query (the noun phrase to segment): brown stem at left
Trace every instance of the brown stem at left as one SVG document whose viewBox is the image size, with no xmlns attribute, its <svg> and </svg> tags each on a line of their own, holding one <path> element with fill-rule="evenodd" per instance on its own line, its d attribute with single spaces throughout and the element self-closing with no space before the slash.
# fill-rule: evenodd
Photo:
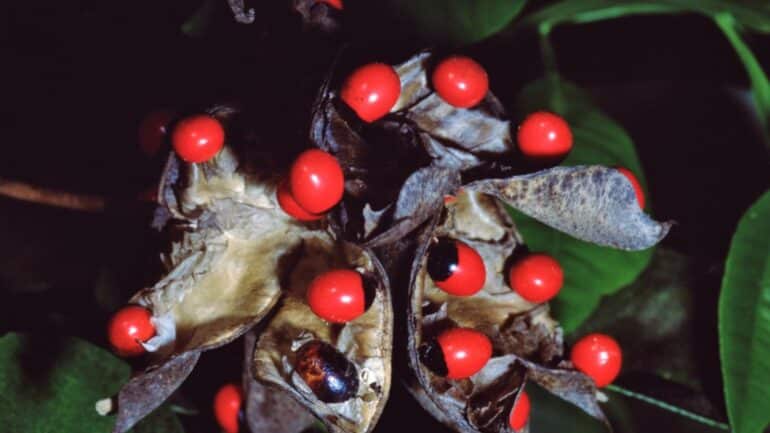
<svg viewBox="0 0 770 433">
<path fill-rule="evenodd" d="M 3 196 L 33 203 L 75 210 L 90 212 L 103 212 L 105 209 L 106 199 L 101 196 L 75 193 L 50 189 L 29 184 L 23 182 L 0 179 L 0 196 Z"/>
</svg>

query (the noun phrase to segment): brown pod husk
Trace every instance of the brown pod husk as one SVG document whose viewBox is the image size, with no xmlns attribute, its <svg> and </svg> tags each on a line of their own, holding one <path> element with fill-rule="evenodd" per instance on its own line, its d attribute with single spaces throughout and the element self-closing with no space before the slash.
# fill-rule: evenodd
<svg viewBox="0 0 770 433">
<path fill-rule="evenodd" d="M 172 238 L 170 250 L 161 257 L 168 271 L 158 283 L 137 293 L 129 302 L 149 308 L 157 334 L 143 344 L 151 356 L 150 366 L 121 390 L 122 397 L 131 385 L 130 396 L 119 400 L 119 419 L 125 418 L 131 421 L 116 425 L 115 432 L 124 432 L 170 395 L 184 379 L 153 384 L 141 379 L 159 371 L 163 371 L 176 360 L 221 346 L 241 336 L 263 318 L 276 304 L 283 292 L 281 280 L 293 264 L 294 253 L 306 237 L 315 238 L 323 233 L 324 220 L 308 224 L 299 222 L 282 211 L 275 196 L 280 177 L 254 162 L 228 143 L 211 161 L 198 164 L 183 164 L 172 154 L 159 187 L 161 211 L 156 214 L 156 224 L 167 228 Z M 238 114 L 236 109 L 220 105 L 209 112 L 218 118 L 230 133 L 231 120 Z"/>
<path fill-rule="evenodd" d="M 527 378 L 534 381 L 554 393 L 577 404 L 588 413 L 600 419 L 605 420 L 595 398 L 596 389 L 588 377 L 559 363 L 563 352 L 562 332 L 557 323 L 551 318 L 546 304 L 539 305 L 528 302 L 511 290 L 504 279 L 507 263 L 521 241 L 506 210 L 493 197 L 473 192 L 462 191 L 448 204 L 433 235 L 434 239 L 446 237 L 464 242 L 481 254 L 486 267 L 486 282 L 480 293 L 467 297 L 451 296 L 434 285 L 426 270 L 427 246 L 420 249 L 412 268 L 408 325 L 409 337 L 408 347 L 410 364 L 417 380 L 412 384 L 423 389 L 414 391 L 425 408 L 454 429 L 464 432 L 508 432 L 508 415 Z M 493 356 L 482 370 L 468 379 L 450 380 L 440 376 L 426 366 L 421 358 L 420 347 L 444 330 L 455 326 L 473 328 L 487 335 L 493 344 Z"/>
<path fill-rule="evenodd" d="M 371 248 L 391 243 L 410 233 L 440 210 L 443 197 L 460 187 L 460 171 L 476 168 L 493 160 L 506 159 L 514 152 L 509 123 L 497 98 L 490 91 L 481 103 L 470 109 L 453 107 L 442 100 L 430 87 L 428 72 L 436 57 L 430 51 L 423 51 L 394 67 L 401 80 L 401 93 L 389 116 L 364 126 L 341 100 L 328 79 L 320 91 L 314 106 L 309 139 L 317 146 L 335 155 L 346 170 L 346 189 L 350 199 L 345 201 L 345 220 L 347 236 L 366 243 Z"/>
<path fill-rule="evenodd" d="M 292 252 L 310 230 L 308 225 L 297 222 L 281 210 L 274 196 L 279 179 L 275 177 L 260 178 L 239 172 L 236 157 L 228 147 L 209 163 L 188 165 L 184 177 L 184 185 L 176 195 L 177 205 L 169 210 L 181 221 L 173 229 L 177 235 L 163 261 L 170 272 L 152 287 L 139 292 L 130 301 L 150 308 L 156 321 L 173 321 L 173 335 L 161 334 L 147 342 L 151 350 L 156 349 L 162 355 L 215 348 L 238 337 L 261 319 L 275 304 L 281 294 L 280 277 Z"/>
<path fill-rule="evenodd" d="M 312 414 L 288 393 L 282 390 L 257 382 L 252 373 L 253 355 L 258 335 L 252 330 L 244 336 L 244 360 L 242 378 L 242 385 L 244 390 L 245 400 L 243 407 L 246 422 L 251 433 L 300 433 L 312 426 L 316 419 Z"/>
<path fill-rule="evenodd" d="M 131 378 L 122 388 L 117 397 L 118 411 L 113 432 L 125 432 L 158 407 L 183 383 L 195 367 L 200 356 L 200 351 L 191 351 L 176 356 L 157 366 L 151 367 Z"/>
<path fill-rule="evenodd" d="M 383 409 L 390 391 L 392 346 L 392 311 L 388 279 L 375 256 L 369 251 L 350 243 L 336 241 L 330 234 L 320 232 L 314 237 L 305 239 L 295 252 L 296 261 L 284 281 L 286 294 L 279 309 L 259 338 L 254 354 L 253 365 L 255 377 L 262 382 L 275 385 L 290 394 L 308 408 L 334 432 L 363 433 L 371 431 Z M 367 287 L 374 291 L 371 304 L 363 315 L 345 324 L 331 324 L 315 315 L 305 301 L 305 293 L 308 286 L 317 275 L 328 270 L 341 268 L 354 269 L 361 273 Z M 342 402 L 323 402 L 330 394 L 317 393 L 324 386 L 317 381 L 327 378 L 325 374 L 336 374 L 337 384 L 352 386 L 354 390 L 342 389 Z M 304 379 L 300 373 L 307 373 Z"/>
</svg>

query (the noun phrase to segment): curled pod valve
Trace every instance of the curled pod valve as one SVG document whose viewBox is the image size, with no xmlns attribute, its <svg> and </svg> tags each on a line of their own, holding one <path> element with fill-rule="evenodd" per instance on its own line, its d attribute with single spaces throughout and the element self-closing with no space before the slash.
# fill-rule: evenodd
<svg viewBox="0 0 770 433">
<path fill-rule="evenodd" d="M 359 387 L 358 373 L 356 367 L 341 353 L 329 344 L 318 340 L 314 340 L 304 344 L 296 353 L 295 370 L 313 392 L 319 400 L 329 403 L 338 403 L 346 401 L 356 395 Z"/>
</svg>

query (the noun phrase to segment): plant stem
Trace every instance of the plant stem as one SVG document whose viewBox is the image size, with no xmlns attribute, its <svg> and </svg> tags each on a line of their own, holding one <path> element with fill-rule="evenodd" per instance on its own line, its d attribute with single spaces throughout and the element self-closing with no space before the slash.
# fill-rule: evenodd
<svg viewBox="0 0 770 433">
<path fill-rule="evenodd" d="M 712 419 L 678 407 L 657 399 L 624 388 L 616 385 L 608 385 L 606 389 L 630 398 L 636 399 L 660 408 L 696 422 L 715 428 L 726 431 L 730 430 L 728 425 Z"/>
<path fill-rule="evenodd" d="M 32 185 L 22 182 L 0 179 L 0 196 L 3 196 L 29 202 L 56 207 L 89 212 L 103 212 L 105 208 L 105 198 L 100 196 L 72 193 L 44 188 Z"/>
<path fill-rule="evenodd" d="M 549 38 L 552 26 L 546 23 L 541 23 L 538 27 L 539 41 L 540 49 L 545 71 L 547 76 L 558 75 L 558 70 L 554 51 Z"/>
</svg>

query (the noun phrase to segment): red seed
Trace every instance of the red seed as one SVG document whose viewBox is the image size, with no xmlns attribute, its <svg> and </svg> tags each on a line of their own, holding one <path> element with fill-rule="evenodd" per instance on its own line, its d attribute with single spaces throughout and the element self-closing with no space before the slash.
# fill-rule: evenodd
<svg viewBox="0 0 770 433">
<path fill-rule="evenodd" d="M 154 336 L 156 331 L 150 320 L 152 316 L 149 310 L 140 306 L 135 305 L 131 305 L 123 308 L 114 314 L 108 325 L 108 338 L 115 352 L 124 357 L 138 356 L 145 353 L 145 349 L 140 343 L 146 341 Z"/>
<path fill-rule="evenodd" d="M 345 323 L 356 319 L 365 312 L 365 293 L 361 276 L 357 271 L 343 269 L 339 269 L 325 272 L 314 279 L 310 285 L 306 295 L 308 303 L 314 313 L 325 320 L 334 323 Z"/>
<path fill-rule="evenodd" d="M 509 282 L 513 290 L 523 298 L 530 302 L 539 303 L 546 302 L 556 296 L 562 287 L 564 278 L 563 271 L 558 261 L 551 257 L 545 254 L 529 254 L 512 265 L 509 274 Z"/>
<path fill-rule="evenodd" d="M 488 337 L 484 334 L 472 329 L 464 328 L 454 328 L 443 332 L 438 336 L 437 341 L 441 348 L 448 373 L 446 377 L 452 379 L 460 379 L 469 377 L 475 374 L 483 368 L 492 356 L 492 345 Z"/>
<path fill-rule="evenodd" d="M 344 174 L 336 158 L 329 154 L 318 149 L 311 149 L 300 154 L 290 169 L 289 178 L 290 194 L 301 207 L 311 214 L 321 214 L 336 205 L 342 198 L 344 191 Z"/>
<path fill-rule="evenodd" d="M 242 392 L 240 386 L 233 384 L 226 384 L 219 389 L 215 396 L 213 406 L 215 417 L 221 428 L 227 433 L 238 433 L 239 427 L 238 418 L 243 399 Z"/>
<path fill-rule="evenodd" d="M 315 221 L 322 218 L 324 214 L 312 214 L 301 207 L 292 196 L 290 191 L 288 181 L 284 180 L 279 185 L 276 192 L 277 200 L 283 211 L 294 218 L 301 221 Z"/>
<path fill-rule="evenodd" d="M 212 158 L 221 150 L 224 145 L 225 134 L 222 126 L 219 121 L 207 115 L 196 115 L 181 120 L 176 126 L 172 135 L 172 143 L 175 150 L 179 157 L 185 161 L 191 163 L 199 163 L 208 161 Z"/>
<path fill-rule="evenodd" d="M 542 111 L 530 114 L 522 123 L 519 127 L 517 136 L 519 149 L 524 155 L 534 158 L 544 158 L 551 159 L 564 157 L 571 150 L 573 142 L 573 137 L 569 126 L 566 121 L 557 115 L 547 112 Z"/>
<path fill-rule="evenodd" d="M 640 183 L 636 177 L 631 171 L 626 168 L 622 167 L 615 167 L 621 173 L 629 180 L 631 184 L 634 189 L 638 203 L 640 208 L 644 209 L 645 205 L 645 195 Z"/>
<path fill-rule="evenodd" d="M 488 75 L 482 66 L 471 58 L 462 56 L 452 56 L 442 61 L 433 72 L 432 79 L 433 86 L 440 97 L 452 106 L 463 108 L 469 108 L 478 104 L 487 94 L 489 88 Z"/>
<path fill-rule="evenodd" d="M 619 373 L 622 365 L 622 351 L 618 343 L 610 336 L 603 334 L 596 333 L 587 335 L 580 339 L 573 347 L 571 353 L 571 360 L 575 367 L 593 379 L 597 387 L 603 387 L 612 383 Z"/>
<path fill-rule="evenodd" d="M 526 392 L 522 391 L 519 396 L 509 415 L 509 425 L 516 433 L 525 426 L 529 418 L 531 406 L 530 400 Z"/>
<path fill-rule="evenodd" d="M 342 86 L 341 95 L 342 100 L 364 121 L 368 123 L 373 122 L 388 114 L 398 100 L 401 90 L 400 78 L 391 65 L 380 63 L 371 63 L 358 68 L 350 75 Z"/>
</svg>

